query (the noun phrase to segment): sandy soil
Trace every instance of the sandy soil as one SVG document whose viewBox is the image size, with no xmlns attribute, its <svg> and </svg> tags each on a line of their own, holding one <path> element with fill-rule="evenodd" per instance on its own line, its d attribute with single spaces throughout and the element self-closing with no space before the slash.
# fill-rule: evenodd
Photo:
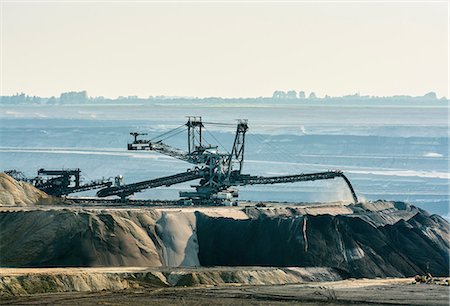
<svg viewBox="0 0 450 306">
<path fill-rule="evenodd" d="M 289 285 L 251 286 L 228 285 L 195 287 L 167 288 L 148 288 L 136 290 L 124 290 L 112 292 L 67 293 L 40 294 L 28 296 L 0 298 L 0 304 L 17 305 L 52 305 L 59 304 L 82 305 L 187 305 L 208 305 L 212 303 L 216 305 L 271 305 L 290 304 L 313 305 L 321 304 L 334 305 L 347 305 L 351 304 L 362 305 L 449 305 L 449 287 L 434 285 L 420 285 L 412 284 L 413 279 L 363 279 L 357 280 L 351 279 L 342 281 L 309 283 Z"/>
<path fill-rule="evenodd" d="M 115 291 L 145 288 L 185 287 L 233 285 L 276 285 L 295 284 L 309 282 L 329 282 L 343 279 L 336 269 L 325 267 L 287 267 L 283 268 L 271 267 L 197 267 L 181 268 L 159 267 L 142 268 L 136 267 L 106 267 L 102 268 L 0 268 L 0 296 L 22 296 L 48 293 L 69 292 L 90 292 Z"/>
<path fill-rule="evenodd" d="M 0 265 L 6 267 L 51 267 L 72 266 L 76 267 L 129 266 L 155 267 L 164 266 L 178 267 L 195 266 L 306 266 L 311 267 L 322 266 L 335 267 L 348 272 L 351 277 L 403 277 L 428 272 L 438 275 L 448 272 L 448 243 L 449 231 L 448 222 L 438 216 L 432 216 L 406 204 L 383 202 L 346 206 L 341 204 L 291 204 L 271 203 L 265 207 L 244 206 L 238 207 L 177 207 L 53 206 L 7 207 L 0 208 Z"/>
<path fill-rule="evenodd" d="M 27 277 L 34 280 L 29 284 L 37 284 L 38 276 L 43 280 L 60 275 L 66 275 L 58 281 L 73 284 L 74 278 L 68 282 L 68 276 L 73 275 L 95 276 L 104 275 L 117 273 L 119 283 L 132 279 L 139 281 L 139 275 L 147 275 L 146 282 L 141 281 L 140 286 L 112 287 L 106 290 L 80 291 L 68 288 L 70 292 L 59 292 L 19 295 L 15 296 L 7 295 L 0 295 L 0 304 L 5 305 L 141 305 L 208 305 L 212 303 L 216 305 L 271 305 L 290 304 L 313 305 L 321 304 L 336 305 L 449 305 L 449 299 L 450 287 L 436 284 L 416 284 L 412 278 L 351 279 L 327 281 L 296 281 L 296 283 L 283 283 L 282 278 L 278 284 L 263 285 L 232 283 L 215 283 L 215 285 L 194 283 L 182 286 L 156 282 L 147 277 L 149 272 L 165 274 L 169 280 L 168 273 L 181 274 L 195 273 L 199 275 L 203 273 L 212 275 L 218 272 L 230 275 L 245 271 L 257 271 L 264 281 L 264 272 L 270 272 L 276 268 L 266 267 L 230 267 L 160 268 L 125 267 L 105 267 L 101 268 L 0 268 L 0 279 L 22 278 Z M 305 275 L 309 274 L 324 275 L 324 268 L 284 268 L 288 269 L 297 269 L 299 273 Z M 273 273 L 265 276 L 273 279 Z"/>
<path fill-rule="evenodd" d="M 48 195 L 44 192 L 27 183 L 17 181 L 12 178 L 4 173 L 0 172 L 0 206 L 23 206 L 46 205 L 50 205 L 59 204 L 63 202 L 58 198 Z"/>
</svg>

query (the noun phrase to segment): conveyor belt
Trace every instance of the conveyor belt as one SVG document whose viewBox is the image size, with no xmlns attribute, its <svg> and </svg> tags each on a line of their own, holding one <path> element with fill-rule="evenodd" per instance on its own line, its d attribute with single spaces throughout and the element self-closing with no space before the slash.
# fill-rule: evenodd
<svg viewBox="0 0 450 306">
<path fill-rule="evenodd" d="M 116 186 L 103 189 L 98 191 L 97 194 L 98 197 L 104 197 L 111 196 L 115 195 L 124 198 L 136 192 L 146 189 L 150 188 L 154 188 L 162 186 L 168 186 L 193 180 L 202 178 L 204 175 L 197 171 L 189 171 L 187 172 L 181 173 L 173 175 L 150 180 L 129 184 L 121 186 Z"/>
</svg>

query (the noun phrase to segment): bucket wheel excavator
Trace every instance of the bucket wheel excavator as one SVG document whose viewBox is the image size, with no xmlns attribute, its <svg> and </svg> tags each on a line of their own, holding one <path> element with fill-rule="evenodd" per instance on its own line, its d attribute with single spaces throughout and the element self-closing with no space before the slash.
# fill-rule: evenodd
<svg viewBox="0 0 450 306">
<path fill-rule="evenodd" d="M 231 202 L 233 198 L 237 198 L 237 191 L 235 187 L 248 185 L 288 183 L 307 181 L 324 180 L 339 178 L 343 179 L 349 189 L 355 203 L 359 202 L 350 182 L 341 170 L 314 173 L 280 176 L 256 176 L 242 173 L 244 161 L 245 138 L 248 127 L 248 120 L 238 120 L 233 145 L 230 153 L 220 153 L 217 146 L 206 144 L 203 140 L 203 132 L 205 125 L 210 123 L 203 122 L 201 117 L 188 117 L 187 123 L 150 140 L 140 139 L 146 134 L 134 132 L 130 133 L 133 137 L 133 141 L 128 144 L 128 150 L 136 150 L 153 151 L 170 156 L 194 165 L 194 167 L 185 172 L 131 184 L 118 184 L 97 191 L 97 197 L 118 196 L 124 200 L 135 193 L 146 189 L 172 185 L 195 180 L 199 180 L 198 185 L 192 186 L 196 189 L 188 192 L 180 192 L 180 197 L 195 204 L 222 204 Z M 187 128 L 187 151 L 176 148 L 163 142 L 167 138 L 185 131 Z"/>
</svg>

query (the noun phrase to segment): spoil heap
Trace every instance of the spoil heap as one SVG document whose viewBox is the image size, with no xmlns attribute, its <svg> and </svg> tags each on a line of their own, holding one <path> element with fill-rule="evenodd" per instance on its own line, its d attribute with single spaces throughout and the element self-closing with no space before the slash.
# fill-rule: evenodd
<svg viewBox="0 0 450 306">
<path fill-rule="evenodd" d="M 45 210 L 33 208 L 0 212 L 0 265 L 5 267 L 26 267 L 73 266 L 95 267 L 102 266 L 179 267 L 216 266 L 274 266 L 327 267 L 336 269 L 344 277 L 395 277 L 412 276 L 429 272 L 434 275 L 447 275 L 449 270 L 449 223 L 441 217 L 403 203 L 375 202 L 368 205 L 344 206 L 284 206 L 257 208 L 223 208 L 201 207 L 191 208 L 89 209 L 77 207 Z"/>
<path fill-rule="evenodd" d="M 4 173 L 0 173 L 0 206 L 22 206 L 45 205 L 56 204 L 60 202 L 60 200 L 54 197 L 50 196 L 44 192 L 36 188 L 30 184 L 25 182 L 21 182 L 17 181 L 8 175 Z"/>
<path fill-rule="evenodd" d="M 269 204 L 264 207 L 249 206 L 243 207 L 119 208 L 91 208 L 60 206 L 43 208 L 35 205 L 58 203 L 58 199 L 49 196 L 26 183 L 18 182 L 4 174 L 0 174 L 0 204 L 8 206 L 28 206 L 19 208 L 15 207 L 0 210 L 0 267 L 29 267 L 74 266 L 87 267 L 110 266 L 161 267 L 237 266 L 324 267 L 336 269 L 344 277 L 399 277 L 430 273 L 434 275 L 447 275 L 449 270 L 450 233 L 448 222 L 441 217 L 401 202 L 390 202 L 380 201 L 353 205 L 327 204 L 294 205 Z"/>
</svg>

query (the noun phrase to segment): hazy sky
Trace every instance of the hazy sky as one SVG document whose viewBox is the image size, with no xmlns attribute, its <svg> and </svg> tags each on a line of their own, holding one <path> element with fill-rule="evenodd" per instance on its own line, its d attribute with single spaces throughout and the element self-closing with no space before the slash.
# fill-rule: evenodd
<svg viewBox="0 0 450 306">
<path fill-rule="evenodd" d="M 373 95 L 389 95 L 400 94 L 421 95 L 429 91 L 436 91 L 439 96 L 448 95 L 448 2 L 359 3 L 345 2 L 333 3 L 293 2 L 227 3 L 98 2 L 94 3 L 72 2 L 10 2 L 2 1 L 2 57 L 1 76 L 2 94 L 6 95 L 21 92 L 42 96 L 58 95 L 64 91 L 86 89 L 91 96 L 162 95 L 248 97 L 267 96 L 277 89 L 314 91 L 319 95 L 340 95 L 358 92 Z"/>
</svg>

